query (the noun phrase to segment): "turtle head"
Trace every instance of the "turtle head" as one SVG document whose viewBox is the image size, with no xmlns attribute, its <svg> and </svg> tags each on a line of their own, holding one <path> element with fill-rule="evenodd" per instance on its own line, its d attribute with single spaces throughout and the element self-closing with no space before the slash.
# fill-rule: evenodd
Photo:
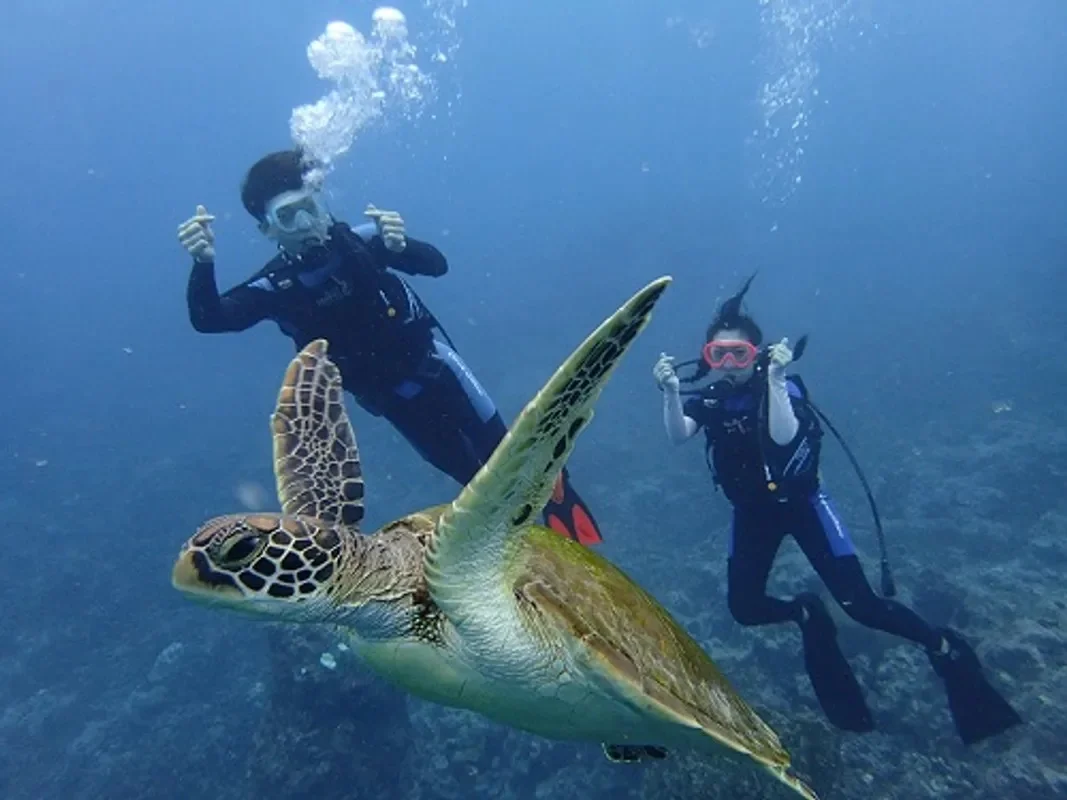
<svg viewBox="0 0 1067 800">
<path fill-rule="evenodd" d="M 192 599 L 242 612 L 289 621 L 327 621 L 336 605 L 338 568 L 349 550 L 351 535 L 348 531 L 308 519 L 272 514 L 222 516 L 206 522 L 183 546 L 172 572 L 172 585 Z"/>
</svg>

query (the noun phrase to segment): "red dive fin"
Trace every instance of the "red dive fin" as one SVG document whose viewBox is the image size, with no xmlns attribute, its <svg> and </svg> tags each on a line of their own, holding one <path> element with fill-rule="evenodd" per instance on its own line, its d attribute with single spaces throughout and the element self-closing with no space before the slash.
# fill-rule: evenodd
<svg viewBox="0 0 1067 800">
<path fill-rule="evenodd" d="M 551 497 L 544 509 L 544 518 L 547 525 L 553 530 L 586 546 L 591 546 L 601 543 L 603 539 L 594 517 L 570 483 L 566 469 L 558 477 Z"/>
</svg>

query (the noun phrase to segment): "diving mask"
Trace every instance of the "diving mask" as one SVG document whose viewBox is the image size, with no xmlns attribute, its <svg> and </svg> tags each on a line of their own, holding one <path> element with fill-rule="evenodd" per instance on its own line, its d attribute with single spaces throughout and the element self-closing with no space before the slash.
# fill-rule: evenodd
<svg viewBox="0 0 1067 800">
<path fill-rule="evenodd" d="M 745 369 L 754 363 L 759 353 L 758 348 L 750 342 L 742 340 L 724 340 L 713 340 L 705 344 L 702 353 L 703 360 L 712 369 Z"/>
<path fill-rule="evenodd" d="M 329 214 L 316 194 L 311 191 L 287 191 L 272 199 L 265 209 L 265 220 L 270 227 L 279 234 L 287 236 L 306 234 L 316 234 L 326 229 L 329 224 Z"/>
</svg>

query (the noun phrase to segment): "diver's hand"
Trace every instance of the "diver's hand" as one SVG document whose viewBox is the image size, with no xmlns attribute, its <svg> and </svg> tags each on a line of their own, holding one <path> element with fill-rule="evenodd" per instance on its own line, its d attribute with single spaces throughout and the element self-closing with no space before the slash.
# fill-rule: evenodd
<svg viewBox="0 0 1067 800">
<path fill-rule="evenodd" d="M 768 377 L 772 377 L 778 379 L 782 378 L 786 369 L 793 359 L 793 353 L 791 348 L 789 347 L 787 338 L 783 338 L 781 341 L 771 346 L 769 350 L 770 360 L 768 370 Z"/>
<path fill-rule="evenodd" d="M 197 262 L 204 263 L 214 261 L 215 255 L 214 241 L 216 240 L 209 224 L 214 221 L 215 217 L 209 214 L 204 205 L 198 205 L 194 216 L 179 225 L 178 230 L 178 238 L 180 243 Z"/>
<path fill-rule="evenodd" d="M 660 388 L 672 392 L 678 392 L 680 387 L 680 382 L 676 374 L 673 366 L 674 358 L 663 353 L 662 352 L 654 367 L 653 374 Z"/>
<path fill-rule="evenodd" d="M 387 249 L 398 253 L 403 251 L 406 246 L 405 223 L 399 212 L 378 209 L 372 204 L 368 204 L 365 215 L 374 221 Z"/>
</svg>

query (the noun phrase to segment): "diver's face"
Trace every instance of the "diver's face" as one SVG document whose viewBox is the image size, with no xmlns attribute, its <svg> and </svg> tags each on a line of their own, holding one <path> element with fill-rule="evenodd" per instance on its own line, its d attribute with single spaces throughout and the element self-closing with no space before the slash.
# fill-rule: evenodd
<svg viewBox="0 0 1067 800">
<path fill-rule="evenodd" d="M 260 231 L 287 252 L 297 255 L 302 254 L 326 241 L 332 220 L 319 195 L 307 189 L 280 193 L 265 205 L 265 218 L 260 224 Z"/>
<path fill-rule="evenodd" d="M 727 329 L 716 332 L 705 349 L 705 358 L 711 357 L 709 363 L 715 380 L 725 380 L 734 385 L 739 385 L 749 380 L 753 375 L 757 350 L 748 337 L 740 329 Z"/>
</svg>

